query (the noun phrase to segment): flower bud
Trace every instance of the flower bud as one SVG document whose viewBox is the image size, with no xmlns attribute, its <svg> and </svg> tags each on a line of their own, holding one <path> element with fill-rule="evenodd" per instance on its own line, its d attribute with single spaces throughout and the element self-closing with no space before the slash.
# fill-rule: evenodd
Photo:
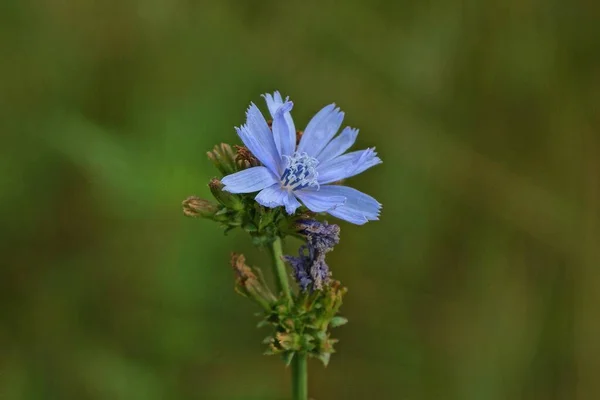
<svg viewBox="0 0 600 400">
<path fill-rule="evenodd" d="M 213 218 L 215 214 L 219 209 L 217 205 L 207 200 L 202 199 L 196 196 L 190 196 L 182 202 L 183 212 L 186 216 L 192 217 Z"/>
<path fill-rule="evenodd" d="M 236 150 L 236 155 L 235 159 L 237 168 L 240 170 L 247 169 L 252 167 L 261 166 L 260 162 L 256 158 L 246 147 L 242 146 L 233 146 Z"/>
<path fill-rule="evenodd" d="M 265 284 L 260 273 L 260 270 L 256 270 L 258 275 L 254 273 L 253 269 L 246 264 L 244 255 L 233 253 L 231 260 L 231 265 L 235 273 L 236 279 L 236 283 L 235 288 L 238 293 L 244 296 L 252 299 L 262 306 L 266 310 L 270 310 L 272 305 L 276 300 L 274 296 Z"/>
<path fill-rule="evenodd" d="M 222 190 L 224 186 L 221 181 L 216 178 L 214 178 L 210 181 L 209 186 L 210 190 L 214 197 L 224 206 L 230 209 L 238 211 L 244 209 L 244 205 L 240 197 L 228 192 Z"/>
<path fill-rule="evenodd" d="M 222 174 L 227 175 L 231 174 L 237 171 L 236 164 L 236 157 L 234 152 L 230 145 L 223 143 L 219 145 L 215 146 L 213 150 L 207 153 L 208 157 L 219 170 Z"/>
</svg>

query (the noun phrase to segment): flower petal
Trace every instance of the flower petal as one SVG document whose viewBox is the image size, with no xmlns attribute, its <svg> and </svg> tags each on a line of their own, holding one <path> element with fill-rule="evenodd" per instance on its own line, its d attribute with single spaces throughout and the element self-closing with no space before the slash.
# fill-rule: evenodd
<svg viewBox="0 0 600 400">
<path fill-rule="evenodd" d="M 269 208 L 273 208 L 285 205 L 284 200 L 287 196 L 289 194 L 287 190 L 282 189 L 279 182 L 271 186 L 265 188 L 256 196 L 255 200 L 260 204 L 264 206 Z"/>
<path fill-rule="evenodd" d="M 265 99 L 270 113 L 273 119 L 275 119 L 277 110 L 284 104 L 281 94 L 277 90 L 272 95 L 267 93 L 263 95 Z M 293 148 L 295 148 L 295 140 L 296 130 L 291 114 L 288 112 L 284 113 L 284 117 L 288 125 L 290 131 L 293 135 Z M 289 97 L 286 97 L 285 101 L 288 101 Z"/>
<path fill-rule="evenodd" d="M 270 113 L 273 118 L 274 118 L 276 112 L 283 103 L 282 97 L 279 91 L 275 91 L 272 95 L 268 93 L 262 95 L 263 99 L 264 97 L 266 102 Z"/>
<path fill-rule="evenodd" d="M 264 189 L 256 196 L 255 200 L 262 205 L 269 208 L 275 208 L 281 206 L 285 206 L 286 212 L 291 215 L 295 213 L 295 212 L 301 205 L 293 195 L 289 191 L 281 188 L 280 182 Z"/>
<path fill-rule="evenodd" d="M 304 132 L 298 148 L 298 152 L 304 152 L 313 158 L 317 155 L 324 149 L 340 128 L 345 114 L 339 110 L 341 109 L 335 107 L 335 104 L 330 104 L 319 111 L 311 120 L 308 124 Z"/>
<path fill-rule="evenodd" d="M 346 127 L 338 136 L 331 140 L 331 141 L 316 158 L 321 162 L 324 162 L 334 158 L 342 154 L 348 150 L 355 142 L 358 134 L 359 133 L 358 129 Z"/>
<path fill-rule="evenodd" d="M 236 129 L 239 136 L 245 145 L 253 155 L 275 174 L 280 175 L 282 171 L 280 169 L 282 162 L 275 144 L 272 133 L 266 121 L 260 111 L 252 102 L 246 113 L 247 117 L 246 125 Z"/>
<path fill-rule="evenodd" d="M 329 185 L 321 186 L 319 192 L 326 196 L 334 197 L 339 196 L 343 196 L 348 200 L 342 205 L 326 212 L 330 214 L 346 221 L 361 225 L 370 220 L 378 220 L 380 212 L 382 206 L 377 200 L 372 197 L 353 188 L 345 186 Z"/>
<path fill-rule="evenodd" d="M 287 101 L 279 107 L 274 116 L 273 125 L 273 134 L 276 146 L 281 157 L 286 156 L 291 156 L 294 152 L 296 145 L 296 132 L 290 130 L 285 118 L 286 115 L 290 115 L 289 111 L 294 107 L 292 102 Z"/>
<path fill-rule="evenodd" d="M 318 177 L 318 181 L 321 185 L 334 182 L 354 176 L 382 162 L 373 148 L 354 152 L 343 155 L 322 163 L 317 166 Z"/>
<path fill-rule="evenodd" d="M 287 196 L 283 198 L 284 206 L 285 204 L 286 211 L 289 215 L 293 215 L 295 212 L 301 205 L 293 194 L 288 191 Z"/>
<path fill-rule="evenodd" d="M 335 217 L 351 223 L 357 225 L 363 225 L 370 221 L 360 212 L 354 209 L 344 207 L 340 207 L 339 209 L 328 211 L 329 214 Z"/>
<path fill-rule="evenodd" d="M 233 193 L 252 193 L 263 189 L 280 181 L 270 170 L 262 166 L 258 166 L 241 171 L 227 176 L 222 179 L 222 183 L 225 185 L 223 190 Z"/>
<path fill-rule="evenodd" d="M 303 190 L 295 191 L 294 193 L 304 204 L 309 209 L 314 212 L 323 212 L 328 211 L 345 203 L 346 199 L 344 196 L 331 196 L 314 188 L 313 190 Z"/>
</svg>

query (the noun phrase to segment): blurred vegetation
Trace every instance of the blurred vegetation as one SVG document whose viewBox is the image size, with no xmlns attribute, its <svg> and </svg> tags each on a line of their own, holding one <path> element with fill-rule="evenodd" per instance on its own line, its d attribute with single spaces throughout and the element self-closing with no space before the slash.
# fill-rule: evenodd
<svg viewBox="0 0 600 400">
<path fill-rule="evenodd" d="M 245 252 L 251 264 L 266 265 L 269 256 L 253 248 L 245 234 L 233 233 L 225 238 L 214 224 L 182 217 L 180 203 L 188 195 L 210 196 L 206 184 L 216 173 L 204 153 L 220 141 L 237 142 L 233 126 L 242 124 L 248 102 L 263 103 L 260 94 L 277 89 L 293 97 L 297 127 L 303 126 L 320 107 L 334 100 L 347 114 L 345 123 L 360 128 L 359 147 L 377 146 L 384 164 L 352 180 L 352 184 L 384 203 L 383 220 L 360 227 L 342 225 L 342 242 L 329 257 L 335 276 L 351 289 L 342 311 L 351 323 L 335 332 L 341 341 L 328 369 L 311 362 L 310 392 L 315 399 L 600 399 L 600 246 L 600 139 L 598 131 L 600 95 L 600 8 L 592 1 L 434 1 L 257 2 L 168 0 L 72 1 L 44 0 L 3 0 L 0 4 L 0 318 L 0 399 L 33 399 L 286 399 L 290 380 L 279 359 L 261 356 L 263 332 L 255 329 L 254 307 L 233 292 L 233 277 L 227 263 L 232 250 Z"/>
</svg>

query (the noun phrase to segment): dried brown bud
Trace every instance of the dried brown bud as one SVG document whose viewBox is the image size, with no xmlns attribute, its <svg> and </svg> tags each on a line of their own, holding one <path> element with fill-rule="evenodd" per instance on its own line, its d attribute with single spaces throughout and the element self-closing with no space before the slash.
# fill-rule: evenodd
<svg viewBox="0 0 600 400">
<path fill-rule="evenodd" d="M 239 169 L 246 169 L 251 167 L 260 166 L 260 162 L 256 158 L 246 147 L 242 146 L 238 146 L 234 146 L 236 151 L 236 155 L 235 159 L 236 165 Z"/>
<path fill-rule="evenodd" d="M 246 283 L 250 282 L 257 281 L 257 277 L 252 271 L 252 270 L 245 262 L 245 256 L 242 254 L 232 253 L 231 264 L 233 268 L 236 275 L 236 282 L 246 287 Z"/>
<path fill-rule="evenodd" d="M 235 287 L 237 292 L 243 296 L 251 298 L 267 310 L 271 309 L 272 304 L 276 301 L 275 297 L 264 283 L 260 270 L 257 270 L 259 276 L 254 272 L 252 268 L 247 265 L 245 261 L 245 256 L 241 254 L 232 253 L 231 261 L 231 265 L 234 271 L 236 278 L 236 283 Z"/>
<path fill-rule="evenodd" d="M 218 210 L 218 206 L 211 202 L 200 198 L 196 196 L 190 196 L 182 202 L 183 211 L 186 216 L 193 217 L 197 217 L 212 218 Z"/>
</svg>

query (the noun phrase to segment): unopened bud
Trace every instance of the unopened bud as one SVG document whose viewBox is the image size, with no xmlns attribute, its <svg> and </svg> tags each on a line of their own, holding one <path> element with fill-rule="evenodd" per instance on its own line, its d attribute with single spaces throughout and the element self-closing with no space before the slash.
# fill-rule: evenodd
<svg viewBox="0 0 600 400">
<path fill-rule="evenodd" d="M 241 170 L 253 167 L 260 166 L 261 165 L 257 158 L 244 146 L 234 146 L 236 151 L 236 155 L 235 159 L 237 168 Z"/>
<path fill-rule="evenodd" d="M 219 170 L 222 174 L 227 175 L 231 174 L 236 172 L 236 157 L 234 152 L 230 145 L 223 143 L 219 145 L 215 146 L 213 150 L 207 153 L 208 157 Z"/>
<path fill-rule="evenodd" d="M 244 207 L 243 203 L 240 197 L 231 193 L 224 191 L 223 188 L 224 186 L 221 181 L 216 178 L 214 178 L 210 181 L 209 186 L 210 190 L 213 195 L 221 204 L 230 209 L 235 210 L 242 210 Z"/>
<path fill-rule="evenodd" d="M 183 211 L 185 215 L 191 217 L 195 217 L 212 218 L 219 209 L 217 205 L 207 200 L 202 199 L 196 196 L 190 196 L 182 202 Z"/>
<path fill-rule="evenodd" d="M 301 350 L 300 342 L 300 338 L 298 334 L 293 333 L 281 332 L 277 332 L 275 335 L 275 341 L 274 346 L 279 348 L 285 351 L 297 351 Z"/>
</svg>

